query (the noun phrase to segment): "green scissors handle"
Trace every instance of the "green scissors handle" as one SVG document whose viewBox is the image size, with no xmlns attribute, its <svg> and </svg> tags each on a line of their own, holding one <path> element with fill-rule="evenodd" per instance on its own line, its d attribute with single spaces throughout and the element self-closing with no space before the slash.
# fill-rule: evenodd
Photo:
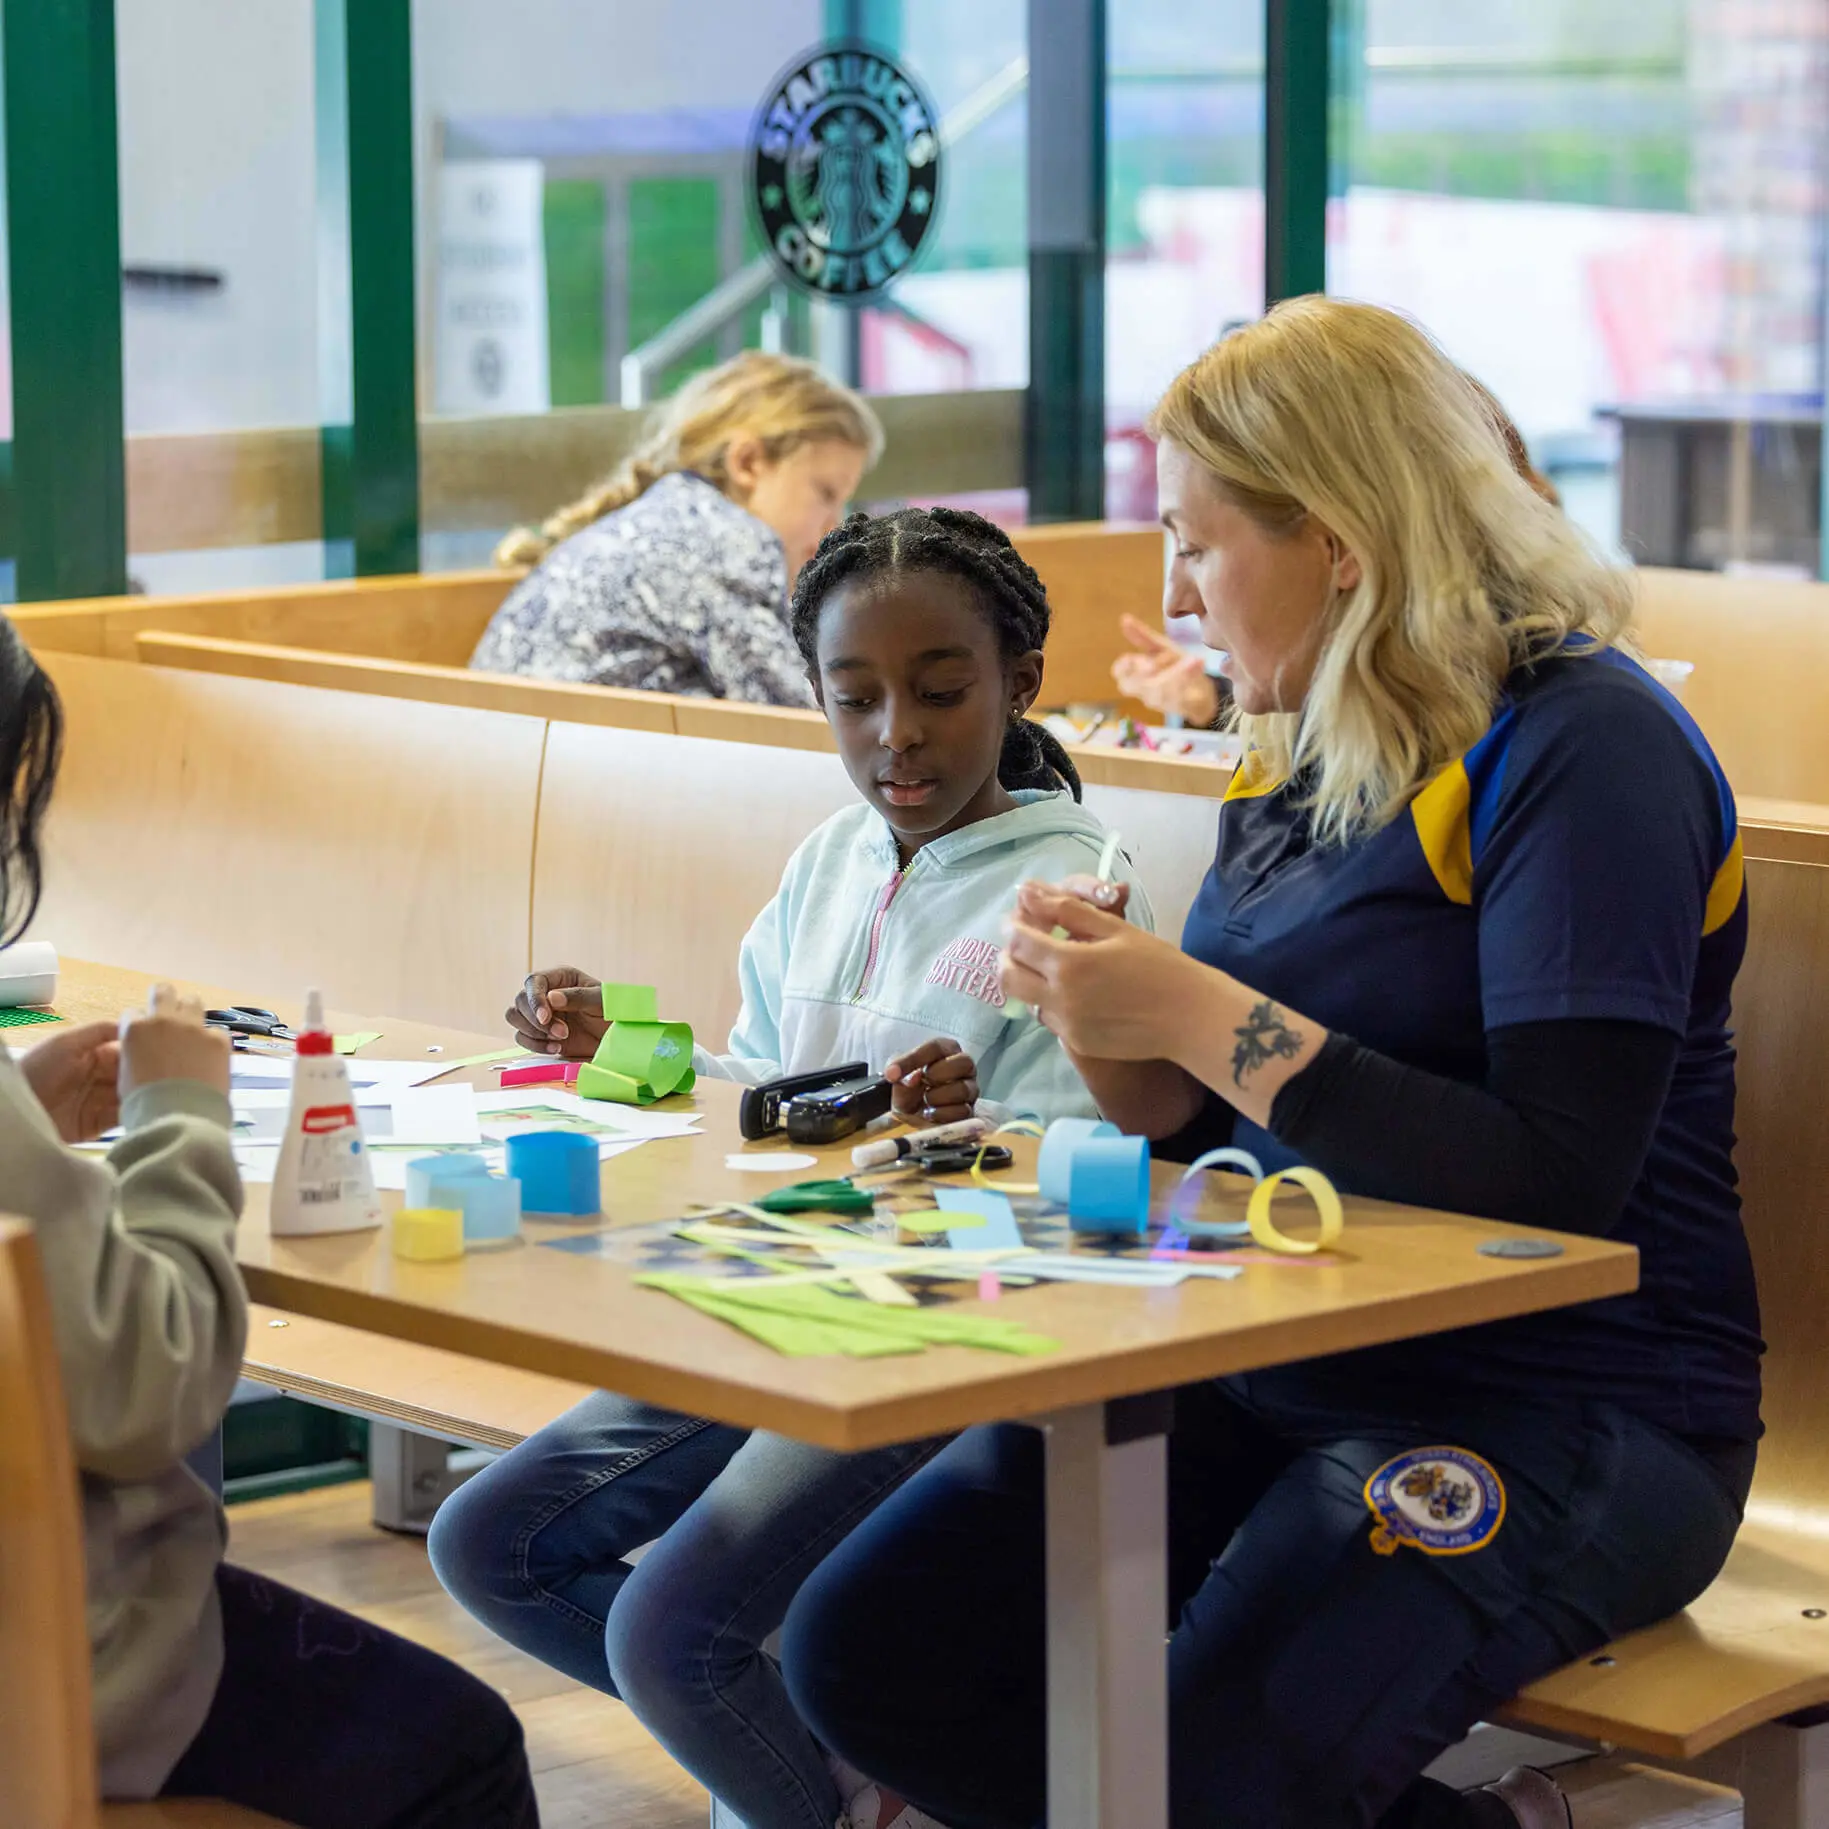
<svg viewBox="0 0 1829 1829">
<path fill-rule="evenodd" d="M 849 1215 L 866 1215 L 874 1211 L 874 1194 L 844 1179 L 824 1179 L 793 1184 L 770 1191 L 752 1203 L 764 1211 L 788 1215 L 810 1212 L 831 1212 Z"/>
</svg>

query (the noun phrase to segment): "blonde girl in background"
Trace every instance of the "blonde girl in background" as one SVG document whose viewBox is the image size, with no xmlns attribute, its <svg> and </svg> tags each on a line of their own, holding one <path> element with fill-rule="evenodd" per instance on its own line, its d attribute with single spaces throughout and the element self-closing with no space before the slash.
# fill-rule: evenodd
<svg viewBox="0 0 1829 1829">
<path fill-rule="evenodd" d="M 864 400 L 803 360 L 751 351 L 695 377 L 662 407 L 643 441 L 608 479 L 534 529 L 514 531 L 495 554 L 499 565 L 534 567 L 507 596 L 472 655 L 472 668 L 598 685 L 810 707 L 805 664 L 789 628 L 787 601 L 795 579 L 882 451 L 882 427 Z"/>
</svg>

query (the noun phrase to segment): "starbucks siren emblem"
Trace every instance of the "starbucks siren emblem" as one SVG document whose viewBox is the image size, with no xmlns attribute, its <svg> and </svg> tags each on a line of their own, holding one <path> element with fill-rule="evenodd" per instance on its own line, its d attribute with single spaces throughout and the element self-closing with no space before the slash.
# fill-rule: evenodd
<svg viewBox="0 0 1829 1829">
<path fill-rule="evenodd" d="M 880 292 L 909 267 L 937 216 L 941 159 L 935 113 L 923 89 L 888 57 L 867 47 L 848 45 L 821 50 L 795 63 L 773 84 L 752 131 L 751 194 L 764 244 L 781 274 L 813 296 L 860 300 Z"/>
</svg>

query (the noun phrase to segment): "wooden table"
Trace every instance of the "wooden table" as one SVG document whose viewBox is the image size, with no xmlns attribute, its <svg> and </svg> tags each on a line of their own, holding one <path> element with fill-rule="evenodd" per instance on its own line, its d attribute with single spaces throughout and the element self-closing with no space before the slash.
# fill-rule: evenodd
<svg viewBox="0 0 1829 1829">
<path fill-rule="evenodd" d="M 394 1260 L 383 1232 L 276 1241 L 267 1231 L 267 1188 L 250 1186 L 237 1254 L 252 1295 L 275 1307 L 584 1382 L 735 1425 L 761 1427 L 834 1449 L 857 1450 L 995 1421 L 1032 1420 L 1047 1430 L 1050 1822 L 1057 1829 L 1159 1829 L 1166 1821 L 1165 1403 L 1149 1399 L 1182 1383 L 1627 1292 L 1637 1285 L 1637 1253 L 1606 1241 L 1566 1234 L 1552 1259 L 1482 1257 L 1478 1245 L 1520 1232 L 1495 1222 L 1349 1198 L 1344 1243 L 1321 1264 L 1251 1264 L 1240 1278 L 1149 1290 L 1053 1283 L 1006 1295 L 997 1310 L 1059 1340 L 1060 1350 L 1034 1359 L 947 1348 L 886 1360 L 788 1359 L 665 1295 L 636 1287 L 627 1266 L 542 1247 L 579 1228 L 529 1222 L 524 1245 L 432 1266 Z M 689 1102 L 706 1114 L 703 1136 L 653 1142 L 603 1165 L 604 1212 L 615 1226 L 682 1216 L 690 1203 L 756 1196 L 770 1177 L 729 1170 L 724 1158 L 737 1147 L 734 1087 L 704 1080 Z M 503 1037 L 457 1035 L 379 1018 L 333 1017 L 338 1029 L 380 1028 L 373 1055 L 406 1059 L 440 1047 L 455 1058 L 503 1045 Z M 144 976 L 68 962 L 59 1008 L 69 1015 L 109 1014 L 144 997 Z M 1242 1197 L 1208 1188 L 1201 1211 L 1212 1217 L 1242 1217 Z M 783 1180 L 848 1171 L 848 1144 Z M 1019 1179 L 1033 1163 L 1033 1144 L 1015 1139 Z M 1157 1167 L 1159 1200 L 1181 1171 Z M 284 998 L 258 999 L 287 1015 Z"/>
</svg>

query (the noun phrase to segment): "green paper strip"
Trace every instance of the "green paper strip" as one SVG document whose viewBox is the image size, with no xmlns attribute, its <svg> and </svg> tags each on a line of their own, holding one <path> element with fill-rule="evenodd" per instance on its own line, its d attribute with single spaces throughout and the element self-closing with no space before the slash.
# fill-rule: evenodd
<svg viewBox="0 0 1829 1829">
<path fill-rule="evenodd" d="M 361 1048 L 381 1039 L 382 1031 L 361 1031 L 348 1034 L 338 1034 L 333 1037 L 334 1052 L 341 1055 L 353 1055 Z"/>
<path fill-rule="evenodd" d="M 1004 1319 L 937 1309 L 887 1307 L 846 1297 L 817 1284 L 756 1282 L 742 1283 L 675 1273 L 655 1273 L 634 1279 L 640 1285 L 660 1289 L 749 1334 L 788 1356 L 842 1355 L 868 1357 L 919 1351 L 929 1345 L 953 1344 L 1029 1356 L 1058 1350 L 1058 1342 Z"/>
<path fill-rule="evenodd" d="M 659 1021 L 657 990 L 651 986 L 616 984 L 605 983 L 601 987 L 603 1016 L 607 1022 L 655 1023 Z"/>
<path fill-rule="evenodd" d="M 580 1097 L 630 1104 L 644 1105 L 653 1103 L 657 1096 L 646 1082 L 637 1080 L 592 1063 L 581 1065 L 576 1082 L 576 1090 Z"/>
</svg>

